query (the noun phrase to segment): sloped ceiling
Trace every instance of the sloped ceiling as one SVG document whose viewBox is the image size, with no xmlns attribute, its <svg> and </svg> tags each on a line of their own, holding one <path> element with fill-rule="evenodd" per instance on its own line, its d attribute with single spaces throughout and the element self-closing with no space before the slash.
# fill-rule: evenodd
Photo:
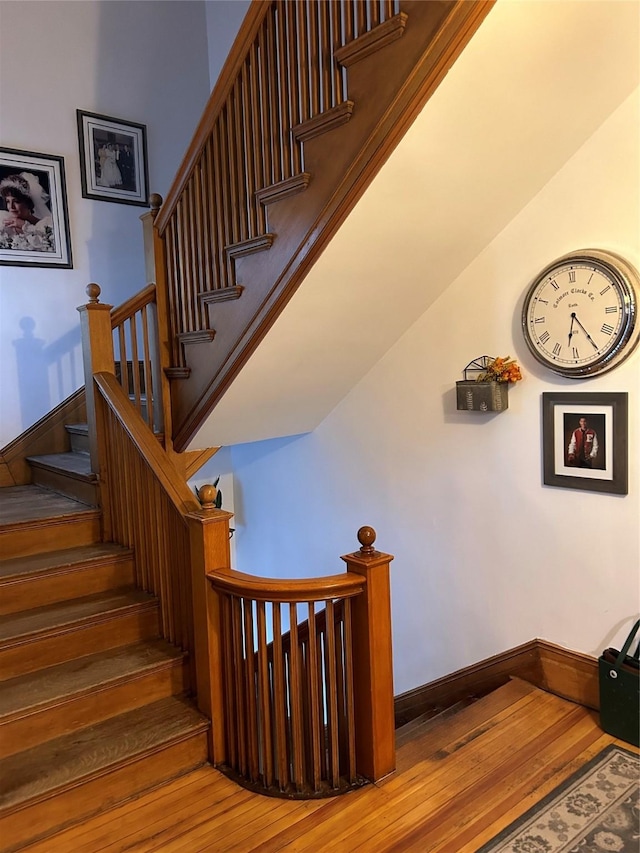
<svg viewBox="0 0 640 853">
<path fill-rule="evenodd" d="M 500 0 L 497 4 L 266 337 L 195 438 L 190 448 L 228 445 L 312 431 L 397 340 L 548 181 L 638 85 L 638 37 L 640 4 L 633 0 Z"/>
</svg>

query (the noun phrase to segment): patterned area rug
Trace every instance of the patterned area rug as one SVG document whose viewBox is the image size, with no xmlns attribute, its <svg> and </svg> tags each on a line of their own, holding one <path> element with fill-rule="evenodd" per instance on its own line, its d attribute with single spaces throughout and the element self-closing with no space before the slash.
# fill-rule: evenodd
<svg viewBox="0 0 640 853">
<path fill-rule="evenodd" d="M 476 853 L 638 853 L 640 849 L 640 757 L 618 746 L 609 746 L 515 822 L 480 849 Z"/>
</svg>

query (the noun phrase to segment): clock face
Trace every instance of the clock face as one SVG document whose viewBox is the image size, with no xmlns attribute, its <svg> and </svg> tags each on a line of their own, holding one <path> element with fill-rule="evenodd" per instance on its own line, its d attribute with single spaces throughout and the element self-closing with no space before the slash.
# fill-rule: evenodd
<svg viewBox="0 0 640 853">
<path fill-rule="evenodd" d="M 542 364 L 561 375 L 582 378 L 601 373 L 616 366 L 629 355 L 638 340 L 640 325 L 637 321 L 638 274 L 627 262 L 615 255 L 597 250 L 583 250 L 562 257 L 545 268 L 534 280 L 525 298 L 522 319 L 524 337 L 532 353 Z"/>
</svg>

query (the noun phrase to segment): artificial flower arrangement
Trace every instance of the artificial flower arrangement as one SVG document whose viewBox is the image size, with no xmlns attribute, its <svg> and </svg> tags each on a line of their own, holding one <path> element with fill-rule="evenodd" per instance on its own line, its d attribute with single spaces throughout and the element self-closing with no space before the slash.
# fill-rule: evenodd
<svg viewBox="0 0 640 853">
<path fill-rule="evenodd" d="M 485 382 L 514 383 L 522 379 L 521 369 L 515 360 L 508 357 L 498 357 L 489 362 L 486 366 L 485 370 L 478 375 L 476 379 L 477 382 Z"/>
</svg>

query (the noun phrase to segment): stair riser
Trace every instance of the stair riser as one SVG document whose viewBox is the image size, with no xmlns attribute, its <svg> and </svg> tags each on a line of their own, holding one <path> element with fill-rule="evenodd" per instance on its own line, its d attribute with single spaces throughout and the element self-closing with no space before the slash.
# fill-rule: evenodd
<svg viewBox="0 0 640 853">
<path fill-rule="evenodd" d="M 135 575 L 133 561 L 129 559 L 115 562 L 95 565 L 74 566 L 63 571 L 51 571 L 0 583 L 0 615 L 4 615 L 56 603 L 135 584 Z"/>
<path fill-rule="evenodd" d="M 35 638 L 26 638 L 0 649 L 0 670 L 7 679 L 34 671 L 79 657 L 157 637 L 159 633 L 159 623 L 157 606 L 140 609 L 136 609 L 97 623 L 67 628 L 58 632 L 45 633 Z"/>
<path fill-rule="evenodd" d="M 203 765 L 207 760 L 207 733 L 199 733 L 185 740 L 143 756 L 111 771 L 100 775 L 81 784 L 74 783 L 56 795 L 4 815 L 0 814 L 0 836 L 5 846 L 1 847 L 2 853 L 14 853 L 27 843 L 36 840 L 122 802 L 150 788 L 171 780 Z"/>
<path fill-rule="evenodd" d="M 32 475 L 32 483 L 83 503 L 89 506 L 95 506 L 99 505 L 98 494 L 98 488 L 95 483 L 83 481 L 67 474 L 63 471 L 53 471 L 39 466 L 31 461 Z"/>
<path fill-rule="evenodd" d="M 5 757 L 40 744 L 48 740 L 107 719 L 113 716 L 170 696 L 183 694 L 187 688 L 187 669 L 185 663 L 180 660 L 173 665 L 156 669 L 121 683 L 106 685 L 87 694 L 66 697 L 53 706 L 43 708 L 4 722 L 0 721 L 0 757 Z"/>
<path fill-rule="evenodd" d="M 87 519 L 85 515 L 76 519 L 64 517 L 8 527 L 0 528 L 0 552 L 5 559 L 43 553 L 49 551 L 68 549 L 76 546 L 93 544 L 101 541 L 101 523 L 99 513 Z"/>
<path fill-rule="evenodd" d="M 88 454 L 90 450 L 88 434 L 69 431 L 70 443 L 72 452 L 83 453 Z"/>
</svg>

